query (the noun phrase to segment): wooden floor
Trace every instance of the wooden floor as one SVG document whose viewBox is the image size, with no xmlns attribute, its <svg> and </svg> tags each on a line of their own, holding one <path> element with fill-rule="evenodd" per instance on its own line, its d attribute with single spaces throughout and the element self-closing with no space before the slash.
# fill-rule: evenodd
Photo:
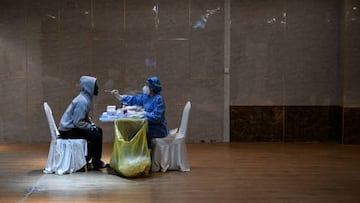
<svg viewBox="0 0 360 203">
<path fill-rule="evenodd" d="M 188 157 L 190 161 L 191 171 L 184 173 L 175 171 L 163 173 L 151 173 L 149 177 L 145 178 L 126 179 L 116 175 L 107 170 L 73 174 L 60 176 L 49 174 L 41 174 L 45 165 L 48 151 L 48 144 L 0 144 L 0 202 L 134 202 L 138 203 L 147 202 L 290 202 L 345 202 L 360 202 L 360 146 L 350 146 L 326 144 L 237 143 L 229 144 L 188 144 Z M 104 144 L 103 160 L 109 161 L 112 148 L 111 144 Z"/>
</svg>

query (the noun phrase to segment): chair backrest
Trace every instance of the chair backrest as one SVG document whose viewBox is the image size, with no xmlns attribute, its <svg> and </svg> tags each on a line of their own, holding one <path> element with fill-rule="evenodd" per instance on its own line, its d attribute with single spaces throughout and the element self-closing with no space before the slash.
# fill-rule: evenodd
<svg viewBox="0 0 360 203">
<path fill-rule="evenodd" d="M 188 123 L 189 117 L 191 107 L 191 103 L 189 100 L 184 107 L 182 115 L 182 117 L 180 125 L 179 132 L 180 135 L 185 137 L 186 135 Z"/>
<path fill-rule="evenodd" d="M 51 137 L 52 141 L 57 139 L 58 135 L 60 134 L 55 123 L 53 116 L 52 111 L 50 107 L 47 102 L 44 102 L 43 107 L 44 105 L 44 108 L 48 123 L 51 135 Z"/>
</svg>

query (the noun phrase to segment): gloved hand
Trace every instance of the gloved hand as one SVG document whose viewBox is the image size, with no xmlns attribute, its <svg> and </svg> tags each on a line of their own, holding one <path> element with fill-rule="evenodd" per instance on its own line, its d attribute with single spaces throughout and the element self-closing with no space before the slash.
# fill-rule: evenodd
<svg viewBox="0 0 360 203">
<path fill-rule="evenodd" d="M 119 91 L 116 89 L 114 89 L 109 92 L 112 94 L 119 94 Z"/>
<path fill-rule="evenodd" d="M 115 98 L 116 98 L 121 101 L 122 99 L 122 95 L 120 95 L 118 90 L 117 89 L 113 89 L 112 91 L 111 89 L 111 94 L 113 94 Z"/>
</svg>

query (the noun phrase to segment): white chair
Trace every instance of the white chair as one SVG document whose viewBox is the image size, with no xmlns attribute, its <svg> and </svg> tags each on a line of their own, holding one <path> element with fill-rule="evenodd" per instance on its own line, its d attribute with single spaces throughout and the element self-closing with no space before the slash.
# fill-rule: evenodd
<svg viewBox="0 0 360 203">
<path fill-rule="evenodd" d="M 58 175 L 62 175 L 66 173 L 72 173 L 77 171 L 85 166 L 85 170 L 87 162 L 86 160 L 87 150 L 87 141 L 84 139 L 62 139 L 58 138 L 59 134 L 60 134 L 55 123 L 51 109 L 47 102 L 43 104 L 50 130 L 51 137 L 51 141 L 50 146 L 47 163 L 45 169 L 42 171 L 45 173 L 54 173 Z"/>
<path fill-rule="evenodd" d="M 152 140 L 153 147 L 152 156 L 152 171 L 160 171 L 165 172 L 168 170 L 179 170 L 183 172 L 190 171 L 190 169 L 187 157 L 186 142 L 186 138 L 187 128 L 191 106 L 190 100 L 188 101 L 185 106 L 183 110 L 180 128 L 172 130 L 169 135 L 163 138 L 156 138 Z"/>
</svg>

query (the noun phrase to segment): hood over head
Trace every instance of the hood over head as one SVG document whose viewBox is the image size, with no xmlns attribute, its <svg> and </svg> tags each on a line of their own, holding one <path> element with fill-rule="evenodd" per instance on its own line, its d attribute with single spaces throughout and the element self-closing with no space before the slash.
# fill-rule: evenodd
<svg viewBox="0 0 360 203">
<path fill-rule="evenodd" d="M 81 76 L 80 81 L 80 85 L 82 89 L 82 91 L 84 91 L 89 94 L 92 95 L 94 94 L 95 84 L 97 79 L 95 77 L 87 76 Z"/>
</svg>

